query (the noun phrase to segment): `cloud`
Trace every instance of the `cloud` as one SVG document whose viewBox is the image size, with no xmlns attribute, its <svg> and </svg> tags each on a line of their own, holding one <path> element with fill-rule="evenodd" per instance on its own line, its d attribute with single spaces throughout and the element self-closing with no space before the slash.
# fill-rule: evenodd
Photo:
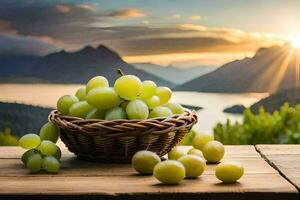
<svg viewBox="0 0 300 200">
<path fill-rule="evenodd" d="M 39 56 L 48 54 L 49 53 L 57 50 L 58 49 L 54 46 L 50 44 L 48 44 L 37 39 L 30 37 L 14 36 L 10 35 L 0 34 L 0 54 L 3 55 L 39 55 Z"/>
<path fill-rule="evenodd" d="M 128 8 L 130 9 L 122 9 L 113 11 L 107 14 L 106 16 L 119 18 L 123 19 L 130 18 L 134 18 L 143 17 L 146 15 L 143 12 L 137 9 L 133 8 Z"/>
<path fill-rule="evenodd" d="M 277 35 L 264 33 L 247 32 L 237 29 L 233 29 L 225 27 L 208 27 L 197 24 L 188 23 L 182 24 L 166 24 L 160 23 L 155 25 L 155 21 L 150 18 L 144 18 L 140 20 L 138 25 L 132 25 L 132 21 L 122 20 L 146 16 L 142 11 L 136 8 L 119 9 L 111 10 L 103 10 L 93 6 L 93 4 L 79 4 L 78 3 L 70 4 L 32 4 L 28 5 L 12 4 L 1 4 L 0 11 L 0 33 L 15 34 L 37 39 L 44 43 L 72 50 L 88 45 L 97 45 L 101 43 L 108 45 L 123 55 L 146 55 L 176 53 L 223 52 L 245 52 L 254 51 L 260 47 L 274 44 L 285 39 Z M 58 10 L 56 6 L 60 6 Z M 151 24 L 147 23 L 151 20 Z"/>
<path fill-rule="evenodd" d="M 88 4 L 77 4 L 79 5 L 75 5 L 75 7 L 88 11 L 93 11 L 94 9 L 94 7 L 92 5 Z"/>
<path fill-rule="evenodd" d="M 181 17 L 181 15 L 180 14 L 176 14 L 171 17 L 175 19 L 180 19 Z"/>
<path fill-rule="evenodd" d="M 66 14 L 71 12 L 71 8 L 67 6 L 63 5 L 56 5 L 55 7 L 56 11 L 58 11 L 60 13 Z"/>
<path fill-rule="evenodd" d="M 198 15 L 193 15 L 188 18 L 194 20 L 198 20 L 202 19 L 202 17 Z"/>
<path fill-rule="evenodd" d="M 12 26 L 10 22 L 4 20 L 0 20 L 0 33 L 4 33 L 14 35 L 18 34 L 17 33 L 17 32 Z"/>
</svg>

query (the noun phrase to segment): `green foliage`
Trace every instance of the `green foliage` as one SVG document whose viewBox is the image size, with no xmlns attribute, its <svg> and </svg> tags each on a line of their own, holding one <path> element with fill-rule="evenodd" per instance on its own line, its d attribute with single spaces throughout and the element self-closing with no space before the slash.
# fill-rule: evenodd
<svg viewBox="0 0 300 200">
<path fill-rule="evenodd" d="M 0 131 L 0 146 L 17 146 L 18 144 L 18 138 L 15 136 L 11 134 L 11 129 L 7 128 L 5 128 L 4 131 Z"/>
<path fill-rule="evenodd" d="M 261 107 L 257 115 L 254 114 L 249 108 L 244 111 L 242 124 L 237 122 L 233 123 L 228 119 L 225 124 L 218 123 L 214 129 L 215 138 L 225 144 L 300 144 L 300 104 L 294 107 L 290 107 L 288 103 L 285 103 L 279 110 L 272 113 L 265 112 L 265 110 Z"/>
</svg>

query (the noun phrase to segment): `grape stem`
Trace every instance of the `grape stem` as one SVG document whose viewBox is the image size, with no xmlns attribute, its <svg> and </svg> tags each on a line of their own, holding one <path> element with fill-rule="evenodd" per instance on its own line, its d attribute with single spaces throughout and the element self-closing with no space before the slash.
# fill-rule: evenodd
<svg viewBox="0 0 300 200">
<path fill-rule="evenodd" d="M 121 69 L 118 69 L 117 71 L 120 77 L 125 75 Z"/>
</svg>

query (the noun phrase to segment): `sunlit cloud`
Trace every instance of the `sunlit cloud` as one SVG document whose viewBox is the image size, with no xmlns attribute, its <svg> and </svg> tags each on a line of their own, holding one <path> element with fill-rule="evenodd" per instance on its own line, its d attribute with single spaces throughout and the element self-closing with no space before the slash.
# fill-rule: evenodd
<svg viewBox="0 0 300 200">
<path fill-rule="evenodd" d="M 199 20 L 203 18 L 199 15 L 193 15 L 188 18 L 194 20 Z"/>
<path fill-rule="evenodd" d="M 61 13 L 66 14 L 71 12 L 71 8 L 65 5 L 64 5 L 58 4 L 60 5 L 56 5 L 55 8 L 57 12 Z"/>
<path fill-rule="evenodd" d="M 130 8 L 126 9 L 122 9 L 113 11 L 111 13 L 107 14 L 107 16 L 119 18 L 123 19 L 130 18 L 135 18 L 144 17 L 145 15 L 141 10 L 134 8 Z"/>
<path fill-rule="evenodd" d="M 75 7 L 82 9 L 86 11 L 93 11 L 94 9 L 94 7 L 92 5 L 88 4 L 77 4 L 79 5 L 75 5 Z"/>
<path fill-rule="evenodd" d="M 176 14 L 171 17 L 175 19 L 180 19 L 181 17 L 181 15 L 180 14 Z"/>
<path fill-rule="evenodd" d="M 203 31 L 207 30 L 207 28 L 203 26 L 194 24 L 180 24 L 179 27 L 179 29 L 184 30 L 190 30 L 199 31 Z"/>
</svg>

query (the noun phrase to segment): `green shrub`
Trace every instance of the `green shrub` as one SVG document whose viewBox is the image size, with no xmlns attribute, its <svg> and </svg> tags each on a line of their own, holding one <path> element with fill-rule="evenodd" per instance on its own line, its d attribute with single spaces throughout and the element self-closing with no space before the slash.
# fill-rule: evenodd
<svg viewBox="0 0 300 200">
<path fill-rule="evenodd" d="M 11 134 L 11 129 L 7 128 L 5 128 L 3 132 L 2 130 L 0 133 L 0 146 L 17 146 L 18 144 L 18 138 L 15 136 Z"/>
<path fill-rule="evenodd" d="M 215 138 L 225 144 L 300 144 L 300 104 L 294 107 L 290 107 L 288 103 L 285 103 L 280 109 L 279 111 L 275 111 L 272 113 L 265 112 L 263 108 L 259 108 L 259 112 L 256 116 L 249 108 L 244 111 L 242 124 L 237 122 L 232 123 L 228 118 L 226 124 L 218 123 L 214 129 Z"/>
</svg>

